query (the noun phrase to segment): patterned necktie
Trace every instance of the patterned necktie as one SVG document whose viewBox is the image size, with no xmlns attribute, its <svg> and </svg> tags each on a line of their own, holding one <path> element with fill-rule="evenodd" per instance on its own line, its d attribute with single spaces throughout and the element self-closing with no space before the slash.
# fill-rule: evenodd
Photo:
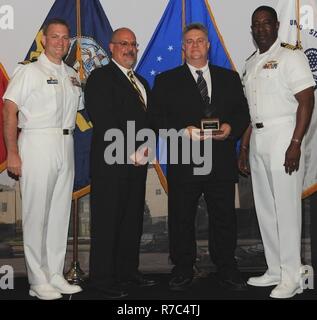
<svg viewBox="0 0 317 320">
<path fill-rule="evenodd" d="M 203 71 L 199 70 L 196 70 L 197 75 L 198 73 L 197 85 L 200 92 L 202 98 L 205 103 L 206 104 L 208 105 L 210 101 L 208 94 L 208 91 L 207 84 L 203 76 Z"/>
<path fill-rule="evenodd" d="M 136 82 L 132 71 L 128 71 L 127 75 L 128 75 L 130 81 L 134 88 L 137 92 L 140 100 L 142 103 L 144 109 L 146 112 L 146 105 L 144 99 L 140 90 Z"/>
</svg>

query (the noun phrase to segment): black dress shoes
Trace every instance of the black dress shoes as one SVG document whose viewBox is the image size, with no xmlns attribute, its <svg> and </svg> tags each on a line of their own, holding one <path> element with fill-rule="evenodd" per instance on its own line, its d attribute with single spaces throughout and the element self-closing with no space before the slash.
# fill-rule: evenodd
<svg viewBox="0 0 317 320">
<path fill-rule="evenodd" d="M 241 276 L 239 272 L 234 272 L 234 273 L 226 277 L 220 276 L 218 279 L 220 286 L 224 288 L 225 289 L 233 291 L 243 291 L 247 290 L 247 286 L 246 282 Z"/>
<path fill-rule="evenodd" d="M 104 298 L 109 299 L 118 299 L 123 298 L 128 296 L 128 293 L 123 290 L 119 289 L 115 288 L 117 287 L 106 288 L 94 287 L 95 288 L 91 288 L 96 291 L 104 297 Z"/>
<path fill-rule="evenodd" d="M 185 290 L 191 285 L 193 277 L 192 276 L 178 275 L 177 275 L 172 277 L 169 283 L 169 286 L 170 290 L 175 291 L 183 291 Z"/>
<path fill-rule="evenodd" d="M 120 281 L 120 285 L 123 286 L 135 285 L 139 287 L 148 287 L 156 285 L 157 283 L 158 282 L 153 279 L 149 279 L 142 275 L 143 274 L 138 273 L 138 274 L 133 275 L 123 281 Z"/>
</svg>

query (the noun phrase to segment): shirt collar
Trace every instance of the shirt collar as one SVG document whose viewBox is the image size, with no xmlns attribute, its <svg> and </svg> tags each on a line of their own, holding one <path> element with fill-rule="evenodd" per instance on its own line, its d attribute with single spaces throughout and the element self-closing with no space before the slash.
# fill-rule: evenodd
<svg viewBox="0 0 317 320">
<path fill-rule="evenodd" d="M 193 74 L 195 74 L 197 70 L 201 70 L 204 74 L 208 69 L 209 71 L 209 62 L 207 61 L 206 65 L 200 68 L 195 67 L 188 63 L 187 64 L 190 70 Z"/>
<path fill-rule="evenodd" d="M 55 64 L 49 60 L 45 53 L 46 52 L 42 52 L 39 57 L 38 60 L 38 61 L 46 67 L 53 71 L 58 72 L 59 70 L 58 70 L 59 68 L 55 66 L 60 66 L 56 64 Z M 61 60 L 60 71 L 65 74 L 67 74 L 64 62 L 62 61 Z"/>
<path fill-rule="evenodd" d="M 278 47 L 280 47 L 281 42 L 279 38 L 276 39 L 276 40 L 269 49 L 265 52 L 261 54 L 260 53 L 258 48 L 256 55 L 258 57 L 263 57 L 270 54 Z"/>
<path fill-rule="evenodd" d="M 134 72 L 133 71 L 132 69 L 128 69 L 124 67 L 117 62 L 112 58 L 112 60 L 124 74 L 127 75 L 128 72 L 130 71 Z"/>
</svg>

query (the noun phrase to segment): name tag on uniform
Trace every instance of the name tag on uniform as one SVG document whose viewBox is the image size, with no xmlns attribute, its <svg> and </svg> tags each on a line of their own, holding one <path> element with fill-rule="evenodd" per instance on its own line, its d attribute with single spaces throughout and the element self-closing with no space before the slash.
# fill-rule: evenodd
<svg viewBox="0 0 317 320">
<path fill-rule="evenodd" d="M 47 81 L 47 84 L 58 84 L 58 80 L 57 79 L 53 79 L 51 76 Z"/>
<path fill-rule="evenodd" d="M 72 81 L 73 86 L 76 86 L 81 88 L 81 84 L 80 83 L 77 79 L 76 77 L 70 77 L 71 83 Z"/>
<path fill-rule="evenodd" d="M 276 60 L 271 60 L 273 61 L 268 61 L 263 67 L 263 69 L 277 69 L 278 63 Z"/>
</svg>

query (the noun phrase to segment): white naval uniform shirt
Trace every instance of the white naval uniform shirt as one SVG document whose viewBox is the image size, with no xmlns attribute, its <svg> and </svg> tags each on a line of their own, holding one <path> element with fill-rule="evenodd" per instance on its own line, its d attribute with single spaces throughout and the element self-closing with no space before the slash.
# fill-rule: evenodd
<svg viewBox="0 0 317 320">
<path fill-rule="evenodd" d="M 3 98 L 13 101 L 18 107 L 19 112 L 18 117 L 18 127 L 24 129 L 40 129 L 51 128 L 74 129 L 77 110 L 81 107 L 81 89 L 79 80 L 75 71 L 62 62 L 60 66 L 52 63 L 43 52 L 36 62 L 20 66 L 16 69 Z"/>
<path fill-rule="evenodd" d="M 312 75 L 306 56 L 299 50 L 292 50 L 282 47 L 279 38 L 268 51 L 262 54 L 257 50 L 246 62 L 245 68 L 242 79 L 245 89 L 245 93 L 248 101 L 252 123 L 264 122 L 267 120 L 292 116 L 296 117 L 298 103 L 294 95 L 303 90 L 316 85 Z"/>
</svg>

